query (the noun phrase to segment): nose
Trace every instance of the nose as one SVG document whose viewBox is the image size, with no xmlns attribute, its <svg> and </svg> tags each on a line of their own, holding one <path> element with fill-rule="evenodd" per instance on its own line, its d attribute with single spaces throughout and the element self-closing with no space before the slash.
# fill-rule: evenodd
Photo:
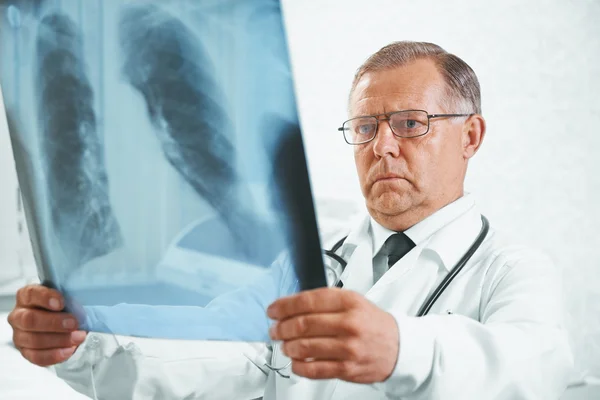
<svg viewBox="0 0 600 400">
<path fill-rule="evenodd" d="M 384 157 L 387 155 L 394 157 L 398 157 L 400 153 L 400 139 L 394 135 L 391 129 L 388 119 L 383 119 L 379 121 L 378 130 L 373 141 L 373 150 L 376 156 L 380 157 Z"/>
</svg>

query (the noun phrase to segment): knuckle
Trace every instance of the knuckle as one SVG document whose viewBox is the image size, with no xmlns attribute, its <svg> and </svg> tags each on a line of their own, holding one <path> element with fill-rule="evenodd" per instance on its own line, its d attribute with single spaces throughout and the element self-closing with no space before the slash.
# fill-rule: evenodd
<svg viewBox="0 0 600 400">
<path fill-rule="evenodd" d="M 346 307 L 351 308 L 355 306 L 360 300 L 361 296 L 359 293 L 352 291 L 342 291 L 342 293 L 344 293 L 343 301 L 344 301 Z"/>
<path fill-rule="evenodd" d="M 321 373 L 317 363 L 311 362 L 310 362 L 306 364 L 307 373 L 307 377 L 312 379 L 316 379 L 320 377 Z"/>
<path fill-rule="evenodd" d="M 21 313 L 21 325 L 25 328 L 32 328 L 36 326 L 38 319 L 36 314 L 34 310 L 28 309 L 23 309 Z"/>
<path fill-rule="evenodd" d="M 315 303 L 314 298 L 311 293 L 307 292 L 301 297 L 300 301 L 302 302 L 302 308 L 308 311 L 309 312 L 314 311 L 315 307 Z"/>
<path fill-rule="evenodd" d="M 17 348 L 28 347 L 30 347 L 29 344 L 26 332 L 18 331 L 20 330 L 15 330 L 13 333 L 13 342 Z"/>
<path fill-rule="evenodd" d="M 35 294 L 36 286 L 30 285 L 23 288 L 23 293 L 22 297 L 24 305 L 30 305 L 32 304 L 35 297 Z"/>
<path fill-rule="evenodd" d="M 354 363 L 350 361 L 343 361 L 339 363 L 338 364 L 338 376 L 349 378 L 347 377 L 353 377 L 356 368 Z"/>
<path fill-rule="evenodd" d="M 292 372 L 297 375 L 305 377 L 310 379 L 314 379 L 318 377 L 318 370 L 316 364 L 312 362 L 296 362 L 296 361 L 292 363 Z"/>
<path fill-rule="evenodd" d="M 16 325 L 16 315 L 18 315 L 18 308 L 16 308 L 8 315 L 7 320 L 10 326 L 14 329 L 15 329 Z"/>
<path fill-rule="evenodd" d="M 310 344 L 308 340 L 302 339 L 304 340 L 298 340 L 295 347 L 294 351 L 298 359 L 299 358 L 304 359 L 309 357 L 310 353 Z"/>
<path fill-rule="evenodd" d="M 21 349 L 21 353 L 23 356 L 25 358 L 32 363 L 39 366 L 43 366 L 45 361 L 43 355 L 38 351 L 30 349 Z"/>
<path fill-rule="evenodd" d="M 296 360 L 292 361 L 291 369 L 294 374 L 301 376 L 306 376 L 305 373 L 304 369 Z"/>
<path fill-rule="evenodd" d="M 355 336 L 359 334 L 361 330 L 362 322 L 360 318 L 354 313 L 350 313 L 350 314 L 346 316 L 342 323 L 343 330 L 351 336 Z"/>
<path fill-rule="evenodd" d="M 23 341 L 21 337 L 22 336 L 22 332 L 18 330 L 14 330 L 12 339 L 14 344 L 17 349 L 19 349 L 24 346 L 23 345 L 22 343 Z"/>
<path fill-rule="evenodd" d="M 351 314 L 352 327 L 353 325 L 355 335 L 360 335 L 364 333 L 367 327 L 372 326 L 367 322 L 371 321 L 375 321 L 375 316 L 373 313 L 369 313 L 357 310 Z"/>
<path fill-rule="evenodd" d="M 362 347 L 360 343 L 358 341 L 354 340 L 349 340 L 344 343 L 344 350 L 348 357 L 349 358 L 353 360 L 359 360 L 362 355 Z"/>
<path fill-rule="evenodd" d="M 33 362 L 30 356 L 30 350 L 18 347 L 17 348 L 21 354 L 23 358 L 24 358 L 29 361 L 33 363 Z"/>
<path fill-rule="evenodd" d="M 301 316 L 297 318 L 296 317 L 294 324 L 294 329 L 296 334 L 299 335 L 303 335 L 307 333 L 308 328 L 308 324 L 306 318 L 307 317 Z"/>
</svg>

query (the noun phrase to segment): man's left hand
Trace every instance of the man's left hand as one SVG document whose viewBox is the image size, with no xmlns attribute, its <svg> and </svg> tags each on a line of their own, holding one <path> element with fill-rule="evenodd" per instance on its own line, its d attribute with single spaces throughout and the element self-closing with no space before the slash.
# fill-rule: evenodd
<svg viewBox="0 0 600 400">
<path fill-rule="evenodd" d="M 304 292 L 276 300 L 267 310 L 268 316 L 275 321 L 270 331 L 271 339 L 283 341 L 282 351 L 292 359 L 292 371 L 297 375 L 313 379 L 330 379 L 335 378 L 357 383 L 369 383 L 382 382 L 390 376 L 396 364 L 399 348 L 399 331 L 394 317 L 381 309 L 356 292 L 334 288 L 323 288 Z"/>
</svg>

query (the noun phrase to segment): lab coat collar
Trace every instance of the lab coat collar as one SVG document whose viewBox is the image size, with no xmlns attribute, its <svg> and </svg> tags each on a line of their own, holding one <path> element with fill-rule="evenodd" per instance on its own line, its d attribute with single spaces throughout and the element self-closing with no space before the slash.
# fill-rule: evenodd
<svg viewBox="0 0 600 400">
<path fill-rule="evenodd" d="M 444 265 L 447 270 L 451 270 L 458 262 L 475 240 L 480 232 L 482 225 L 481 215 L 474 202 L 472 206 L 457 216 L 432 235 L 425 248 L 433 251 L 438 254 Z"/>
<path fill-rule="evenodd" d="M 423 245 L 424 249 L 432 250 L 439 256 L 445 268 L 449 270 L 455 265 L 466 250 L 464 245 L 466 238 L 475 238 L 482 226 L 473 195 L 466 193 L 464 196 L 442 208 L 430 216 L 411 227 L 404 232 L 417 245 Z M 356 235 L 348 237 L 348 242 L 353 243 L 352 239 L 356 240 L 367 236 L 371 238 L 371 247 L 373 257 L 379 251 L 388 237 L 395 233 L 377 223 L 372 217 L 368 217 L 368 223 L 366 227 L 361 227 L 362 232 L 354 231 Z"/>
</svg>

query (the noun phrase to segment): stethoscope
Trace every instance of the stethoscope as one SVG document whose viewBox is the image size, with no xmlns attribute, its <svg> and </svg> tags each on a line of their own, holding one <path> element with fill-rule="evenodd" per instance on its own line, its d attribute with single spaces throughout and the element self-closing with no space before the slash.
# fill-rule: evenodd
<svg viewBox="0 0 600 400">
<path fill-rule="evenodd" d="M 476 251 L 481 245 L 488 233 L 489 229 L 489 223 L 486 217 L 481 214 L 482 223 L 482 227 L 476 239 L 467 251 L 454 267 L 450 271 L 432 293 L 425 301 L 417 313 L 416 317 L 421 317 L 427 314 L 431 309 L 434 304 L 456 276 L 471 258 Z M 343 271 L 347 265 L 347 261 L 336 253 L 342 246 L 347 238 L 347 236 L 338 241 L 330 250 L 323 250 L 324 255 L 334 260 L 339 263 Z M 283 374 L 281 371 L 287 368 L 292 364 L 290 360 L 284 367 L 274 367 L 266 363 L 265 366 L 279 375 L 284 378 L 290 378 L 290 375 Z M 334 286 L 339 288 L 343 288 L 343 283 L 339 278 L 337 271 L 330 266 L 326 266 L 327 269 L 336 275 L 336 282 Z"/>
</svg>

